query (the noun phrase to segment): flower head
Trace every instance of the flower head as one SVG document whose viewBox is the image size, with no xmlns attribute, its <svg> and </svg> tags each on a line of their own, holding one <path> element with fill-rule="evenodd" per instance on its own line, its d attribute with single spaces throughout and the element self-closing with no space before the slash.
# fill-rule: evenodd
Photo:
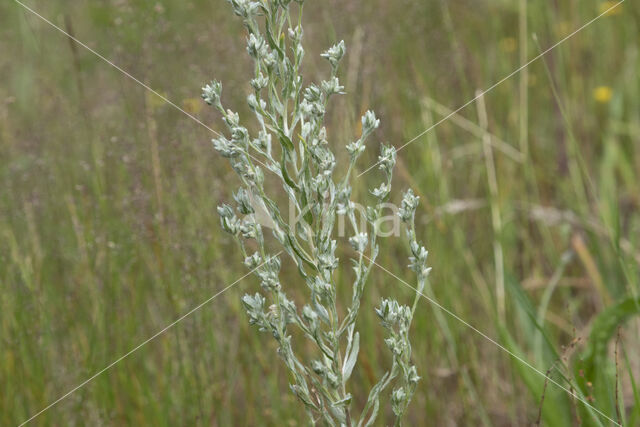
<svg viewBox="0 0 640 427">
<path fill-rule="evenodd" d="M 361 120 L 362 124 L 362 134 L 363 140 L 367 136 L 371 134 L 380 124 L 380 120 L 376 118 L 374 111 L 367 111 Z"/>
<path fill-rule="evenodd" d="M 268 49 L 267 49 L 265 40 L 259 35 L 256 35 L 252 33 L 249 37 L 247 44 L 247 51 L 251 57 L 255 59 L 259 59 L 267 53 L 268 53 Z"/>
<path fill-rule="evenodd" d="M 208 105 L 220 105 L 220 97 L 222 88 L 222 84 L 215 80 L 208 84 L 202 88 L 202 97 Z"/>
<path fill-rule="evenodd" d="M 220 216 L 221 224 L 224 230 L 229 233 L 235 235 L 240 231 L 240 223 L 233 210 L 229 205 L 223 204 L 217 208 L 218 213 Z"/>
<path fill-rule="evenodd" d="M 335 94 L 344 94 L 344 87 L 340 85 L 338 78 L 334 76 L 327 81 L 323 81 L 321 84 L 323 92 L 328 96 Z"/>
<path fill-rule="evenodd" d="M 386 198 L 390 192 L 391 188 L 391 186 L 387 183 L 382 183 L 379 187 L 372 190 L 371 192 L 373 196 L 381 200 Z"/>
<path fill-rule="evenodd" d="M 606 104 L 607 103 L 612 99 L 613 93 L 612 89 L 610 87 L 606 86 L 600 86 L 593 90 L 593 96 L 596 101 L 600 103 Z"/>
<path fill-rule="evenodd" d="M 257 2 L 246 0 L 228 0 L 231 4 L 233 8 L 235 14 L 245 19 L 251 18 L 257 14 L 261 5 Z"/>
<path fill-rule="evenodd" d="M 386 175 L 390 177 L 392 173 L 394 167 L 396 163 L 396 151 L 395 147 L 383 145 L 381 149 L 381 154 L 378 158 L 379 168 L 380 169 L 385 172 Z"/>
<path fill-rule="evenodd" d="M 413 220 L 419 201 L 419 197 L 415 196 L 412 190 L 408 189 L 403 198 L 399 212 L 400 219 L 404 222 L 408 222 Z"/>
<path fill-rule="evenodd" d="M 252 202 L 250 194 L 245 188 L 241 187 L 234 195 L 234 199 L 238 204 L 238 209 L 242 214 L 247 215 L 254 213 L 255 211 L 252 205 Z"/>
<path fill-rule="evenodd" d="M 223 157 L 228 158 L 234 158 L 239 156 L 242 152 L 242 150 L 230 141 L 223 136 L 219 136 L 221 137 L 212 140 L 214 147 Z"/>
<path fill-rule="evenodd" d="M 368 234 L 366 233 L 360 233 L 349 238 L 349 242 L 353 249 L 360 253 L 361 253 L 366 249 L 368 242 Z"/>
<path fill-rule="evenodd" d="M 334 71 L 337 70 L 339 63 L 343 57 L 346 52 L 346 48 L 343 40 L 338 43 L 330 48 L 328 50 L 321 54 L 321 56 L 327 59 L 330 63 Z"/>
</svg>

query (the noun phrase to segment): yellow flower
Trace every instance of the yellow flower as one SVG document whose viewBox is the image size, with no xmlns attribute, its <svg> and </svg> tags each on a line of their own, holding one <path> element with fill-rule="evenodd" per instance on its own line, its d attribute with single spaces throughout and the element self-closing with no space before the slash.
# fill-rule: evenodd
<svg viewBox="0 0 640 427">
<path fill-rule="evenodd" d="M 563 21 L 558 22 L 555 27 L 556 27 L 556 31 L 559 37 L 563 37 L 569 35 L 573 30 L 574 32 L 574 27 L 571 22 L 563 20 Z"/>
<path fill-rule="evenodd" d="M 593 92 L 594 99 L 598 102 L 603 103 L 607 103 L 611 100 L 613 93 L 611 88 L 607 86 L 598 86 L 600 87 L 595 88 Z"/>
<path fill-rule="evenodd" d="M 500 40 L 499 45 L 501 50 L 508 53 L 514 52 L 517 48 L 518 44 L 516 39 L 512 37 L 507 37 Z"/>
<path fill-rule="evenodd" d="M 148 91 L 144 94 L 146 94 L 146 101 L 149 106 L 151 110 L 159 109 L 167 103 L 164 98 L 166 98 L 166 93 L 158 91 L 158 92 L 162 97 L 159 96 L 154 93 Z"/>
<path fill-rule="evenodd" d="M 182 101 L 183 109 L 187 112 L 191 114 L 197 114 L 201 111 L 203 106 L 203 103 L 202 99 L 198 98 L 187 98 Z"/>
<path fill-rule="evenodd" d="M 599 10 L 601 14 L 605 14 L 605 16 L 611 16 L 620 14 L 622 11 L 622 4 L 618 4 L 620 3 L 616 1 L 606 1 L 602 3 L 601 2 L 599 9 Z"/>
</svg>

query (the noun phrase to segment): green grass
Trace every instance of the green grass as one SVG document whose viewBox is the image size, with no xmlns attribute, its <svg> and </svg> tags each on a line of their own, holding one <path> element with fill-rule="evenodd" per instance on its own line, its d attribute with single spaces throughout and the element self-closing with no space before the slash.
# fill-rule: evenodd
<svg viewBox="0 0 640 427">
<path fill-rule="evenodd" d="M 215 205 L 229 198 L 233 173 L 211 148 L 209 132 L 12 2 L 0 4 L 0 290 L 0 425 L 17 425 L 245 273 L 236 246 L 220 231 Z M 603 18 L 485 96 L 489 132 L 515 149 L 528 151 L 521 162 L 493 149 L 497 194 L 491 196 L 476 103 L 458 114 L 478 126 L 473 134 L 450 119 L 399 153 L 396 190 L 411 186 L 423 199 L 417 225 L 428 248 L 433 269 L 428 292 L 442 304 L 544 372 L 559 359 L 570 367 L 552 373 L 556 382 L 570 377 L 584 398 L 594 397 L 594 406 L 616 420 L 616 400 L 627 425 L 640 423 L 638 311 L 640 252 L 640 130 L 639 29 L 640 7 L 627 0 L 618 13 Z M 360 112 L 373 108 L 383 120 L 377 138 L 399 146 L 443 117 L 428 99 L 454 110 L 521 65 L 519 1 L 309 1 L 306 68 L 309 78 L 323 72 L 318 53 L 343 37 L 349 50 L 343 77 L 350 92 L 330 107 L 331 144 L 345 146 L 357 131 Z M 249 328 L 239 297 L 258 286 L 248 278 L 35 419 L 35 425 L 304 425 L 302 407 L 293 397 L 271 339 Z M 248 72 L 242 29 L 223 0 L 74 2 L 32 0 L 27 4 L 181 106 L 185 105 L 206 124 L 218 129 L 219 118 L 196 102 L 202 84 L 214 76 L 225 82 L 224 100 L 243 114 Z M 435 425 L 522 425 L 536 421 L 545 380 L 423 299 L 417 311 L 412 338 L 415 362 L 422 379 L 406 420 L 414 425 L 428 418 Z M 411 291 L 380 270 L 368 284 L 360 320 L 361 352 L 353 379 L 357 406 L 388 361 L 372 306 L 390 293 L 410 301 Z M 555 2 L 526 1 L 528 30 L 527 51 L 531 58 L 601 12 L 602 3 L 594 0 Z M 541 411 L 546 425 L 569 425 L 576 417 L 569 397 L 549 383 Z M 379 263 L 407 279 L 406 250 L 397 239 L 383 242 Z M 494 242 L 498 242 L 504 256 L 505 314 L 497 308 Z M 578 403 L 574 408 L 586 425 L 610 425 Z M 378 180 L 374 171 L 360 178 L 360 194 Z M 611 88 L 611 100 L 596 101 L 593 91 L 602 86 Z M 614 357 L 617 324 L 621 325 L 617 368 Z M 288 268 L 288 287 L 297 286 L 296 272 Z M 500 213 L 501 228 L 492 226 L 492 211 Z M 375 160 L 372 149 L 361 170 Z M 616 399 L 616 369 L 620 382 Z"/>
</svg>

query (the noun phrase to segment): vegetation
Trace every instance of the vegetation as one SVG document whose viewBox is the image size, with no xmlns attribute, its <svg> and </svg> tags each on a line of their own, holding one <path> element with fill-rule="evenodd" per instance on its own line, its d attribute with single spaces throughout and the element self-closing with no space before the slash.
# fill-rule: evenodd
<svg viewBox="0 0 640 427">
<path fill-rule="evenodd" d="M 412 362 L 409 331 L 417 303 L 429 272 L 426 249 L 416 240 L 415 215 L 419 200 L 409 189 L 392 220 L 405 223 L 412 253 L 410 267 L 416 273 L 419 284 L 412 307 L 400 304 L 395 298 L 383 299 L 376 311 L 387 334 L 385 341 L 393 358 L 391 366 L 371 389 L 360 417 L 354 413 L 348 383 L 358 358 L 360 345 L 356 324 L 365 287 L 379 252 L 378 238 L 383 236 L 383 214 L 389 198 L 396 157 L 395 147 L 382 145 L 378 163 L 384 177 L 382 185 L 369 191 L 375 200 L 361 215 L 351 197 L 354 168 L 366 148 L 364 143 L 381 123 L 370 110 L 362 116 L 360 137 L 345 146 L 350 157 L 344 178 L 335 179 L 336 157 L 332 150 L 324 120 L 330 99 L 345 92 L 337 74 L 346 49 L 342 40 L 320 55 L 329 61 L 332 75 L 326 80 L 304 86 L 301 65 L 305 54 L 302 23 L 305 0 L 283 0 L 267 1 L 229 0 L 234 12 L 241 18 L 248 33 L 247 52 L 254 61 L 253 91 L 246 100 L 257 121 L 257 138 L 242 123 L 237 112 L 222 107 L 222 84 L 214 80 L 203 88 L 203 101 L 219 110 L 230 137 L 219 134 L 212 141 L 216 150 L 229 161 L 242 183 L 234 195 L 235 208 L 225 203 L 218 207 L 222 228 L 236 240 L 244 258 L 244 265 L 259 278 L 262 292 L 245 295 L 242 300 L 251 324 L 263 332 L 269 332 L 278 344 L 277 352 L 290 372 L 292 393 L 304 404 L 311 424 L 318 422 L 334 426 L 369 426 L 375 423 L 379 412 L 381 396 L 391 384 L 397 384 L 391 394 L 391 405 L 399 426 L 420 378 Z M 350 262 L 355 274 L 350 301 L 339 301 L 337 289 L 340 261 L 336 256 L 339 238 L 345 238 L 345 229 L 338 226 L 347 217 L 352 234 L 348 241 L 355 253 Z M 274 201 L 273 188 L 264 176 L 267 172 L 276 176 L 287 197 L 290 217 L 285 219 L 283 207 Z M 283 252 L 299 271 L 299 280 L 283 284 L 280 279 Z M 296 284 L 308 286 L 308 301 L 300 310 L 286 294 L 298 291 Z M 313 356 L 300 357 L 305 345 L 292 336 L 297 331 L 316 347 Z M 272 253 L 268 230 L 281 249 L 276 255 Z"/>
<path fill-rule="evenodd" d="M 13 1 L 0 4 L 0 122 L 0 356 L 0 425 L 21 423 L 243 275 L 234 239 L 220 230 L 216 205 L 232 202 L 231 189 L 241 185 L 232 168 L 211 149 L 211 132 L 70 40 Z M 638 307 L 640 254 L 640 117 L 638 63 L 638 6 L 627 1 L 398 152 L 394 188 L 413 188 L 421 203 L 415 218 L 418 239 L 428 245 L 433 271 L 422 292 L 621 424 L 637 425 L 640 420 Z M 317 54 L 344 38 L 349 48 L 338 76 L 348 93 L 333 100 L 325 119 L 338 165 L 350 163 L 343 144 L 361 133 L 361 115 L 374 108 L 381 121 L 354 171 L 355 176 L 377 161 L 378 140 L 399 147 L 615 3 L 587 0 L 579 2 L 330 0 L 305 4 L 306 84 L 326 78 L 326 61 Z M 257 281 L 248 277 L 33 420 L 37 424 L 262 425 L 306 425 L 306 411 L 289 390 L 290 374 L 274 356 L 277 344 L 249 327 L 241 297 L 256 292 Z M 225 84 L 223 102 L 238 108 L 240 117 L 250 117 L 245 82 L 254 77 L 241 26 L 229 17 L 229 6 L 222 0 L 74 2 L 32 0 L 28 5 L 218 132 L 219 115 L 198 100 L 198 88 L 213 75 Z M 412 361 L 421 377 L 404 417 L 408 424 L 430 418 L 434 425 L 520 425 L 540 421 L 546 425 L 612 425 L 608 420 L 423 298 L 417 304 L 411 329 Z M 392 363 L 375 310 L 384 296 L 410 302 L 416 293 L 382 270 L 373 270 L 362 298 L 357 326 L 361 348 L 349 383 L 354 407 L 363 408 L 370 390 Z M 384 238 L 376 262 L 412 285 L 403 239 Z M 370 188 L 379 186 L 379 171 L 372 171 L 353 180 L 353 199 L 367 199 Z M 343 268 L 335 278 L 338 301 L 350 301 L 354 274 Z M 298 283 L 298 268 L 282 259 L 281 283 Z M 388 393 L 381 398 L 379 424 L 394 423 Z M 300 308 L 308 298 L 306 286 L 286 293 Z M 335 255 L 345 264 L 354 250 L 339 244 Z M 401 196 L 392 191 L 390 200 L 399 205 Z"/>
</svg>

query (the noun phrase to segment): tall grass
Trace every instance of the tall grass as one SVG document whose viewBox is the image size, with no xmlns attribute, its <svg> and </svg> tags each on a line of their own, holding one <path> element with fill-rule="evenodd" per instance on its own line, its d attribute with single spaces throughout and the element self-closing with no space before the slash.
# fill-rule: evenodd
<svg viewBox="0 0 640 427">
<path fill-rule="evenodd" d="M 0 405 L 0 424 L 16 425 L 238 277 L 234 244 L 219 232 L 215 208 L 233 174 L 209 149 L 207 132 L 80 48 L 74 53 L 68 40 L 9 1 L 0 7 L 0 104 Z M 449 120 L 399 154 L 397 185 L 415 187 L 424 202 L 416 220 L 430 249 L 434 269 L 430 291 L 437 300 L 544 371 L 554 366 L 552 379 L 572 378 L 576 390 L 615 420 L 617 405 L 627 426 L 639 423 L 637 298 L 639 294 L 640 115 L 638 70 L 638 6 L 627 0 L 618 13 L 601 19 L 528 69 L 484 96 L 487 132 L 525 154 L 523 164 L 498 149 L 493 149 L 497 194 L 490 191 L 482 137 Z M 522 18 L 522 2 L 372 1 L 310 3 L 307 37 L 317 52 L 343 34 L 349 46 L 362 46 L 344 61 L 351 91 L 338 106 L 333 119 L 353 118 L 344 135 L 354 134 L 361 113 L 374 106 L 382 119 L 381 136 L 398 146 L 443 117 L 427 99 L 454 109 L 519 66 L 525 45 L 530 58 L 540 50 L 529 34 L 534 33 L 542 50 L 599 13 L 601 1 L 526 2 L 526 19 Z M 243 282 L 37 419 L 43 425 L 78 423 L 135 424 L 297 425 L 305 418 L 294 398 L 287 398 L 286 373 L 270 359 L 275 348 L 248 330 L 238 298 L 254 284 Z M 167 3 L 140 1 L 114 2 L 30 2 L 31 6 L 60 26 L 70 22 L 76 36 L 210 124 L 214 118 L 194 104 L 201 82 L 213 75 L 228 83 L 224 92 L 238 106 L 245 97 L 237 77 L 248 66 L 234 54 L 244 48 L 242 38 L 218 0 Z M 544 381 L 474 334 L 424 303 L 415 313 L 413 359 L 423 376 L 406 421 L 432 419 L 434 424 L 519 425 L 536 420 L 541 405 L 543 423 L 565 425 L 579 416 L 584 423 L 607 424 L 549 384 L 540 406 Z M 361 402 L 386 363 L 377 327 L 360 329 L 362 348 L 352 382 L 363 386 L 353 394 Z M 362 306 L 374 306 L 384 294 L 410 299 L 410 291 L 385 275 L 374 276 Z M 504 253 L 504 318 L 498 315 L 494 242 L 498 238 Z M 406 279 L 404 248 L 387 246 L 377 262 Z M 482 128 L 472 105 L 458 115 Z M 492 206 L 500 210 L 503 222 L 497 235 L 492 224 Z M 616 366 L 614 352 L 617 324 L 623 325 Z M 373 311 L 363 312 L 362 325 L 376 325 Z M 308 56 L 306 70 L 320 70 L 320 63 Z M 372 187 L 365 174 L 356 193 Z"/>
</svg>

